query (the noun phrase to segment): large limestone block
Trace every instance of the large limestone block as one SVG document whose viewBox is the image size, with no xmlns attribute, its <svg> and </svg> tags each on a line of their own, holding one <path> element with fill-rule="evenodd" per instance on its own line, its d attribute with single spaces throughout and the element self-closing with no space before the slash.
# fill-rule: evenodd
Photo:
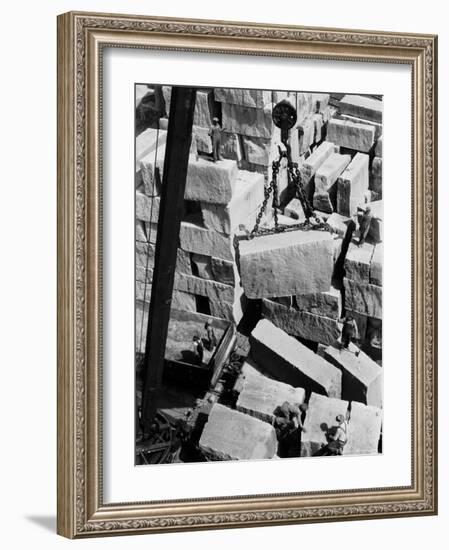
<svg viewBox="0 0 449 550">
<path fill-rule="evenodd" d="M 277 453 L 277 440 L 274 428 L 269 424 L 251 416 L 216 403 L 212 408 L 199 441 L 200 450 L 211 460 L 235 460 L 272 459 Z"/>
<path fill-rule="evenodd" d="M 281 406 L 285 402 L 298 405 L 303 403 L 305 398 L 305 390 L 302 388 L 296 388 L 292 386 L 272 379 L 262 374 L 248 362 L 244 362 L 238 382 L 240 390 L 239 396 L 236 403 L 237 410 L 255 417 L 267 422 L 271 424 L 275 417 L 274 413 L 277 407 Z"/>
<path fill-rule="evenodd" d="M 374 251 L 374 245 L 365 242 L 361 247 L 353 243 L 350 244 L 346 255 L 345 262 L 346 277 L 354 281 L 362 283 L 369 283 L 370 279 L 370 267 L 372 258 Z"/>
<path fill-rule="evenodd" d="M 380 243 L 383 239 L 383 216 L 384 218 L 383 209 L 383 200 L 377 200 L 370 203 L 371 211 L 372 218 L 368 235 L 372 239 L 374 243 Z"/>
<path fill-rule="evenodd" d="M 145 224 L 146 223 L 136 219 L 135 222 L 135 230 L 136 242 L 148 243 L 148 237 L 145 225 Z"/>
<path fill-rule="evenodd" d="M 299 155 L 306 153 L 315 141 L 315 126 L 314 121 L 312 116 L 308 116 L 302 120 L 295 129 L 292 130 L 292 135 L 297 131 L 298 139 L 298 151 Z M 293 150 L 293 143 L 292 148 Z"/>
<path fill-rule="evenodd" d="M 235 187 L 238 174 L 238 167 L 235 161 L 226 159 L 214 162 L 200 158 L 196 161 L 191 158 L 188 168 L 185 193 L 185 199 L 210 203 L 227 204 L 232 198 Z"/>
<path fill-rule="evenodd" d="M 237 89 L 229 88 L 215 88 L 214 90 L 215 100 L 224 103 L 255 108 L 262 108 L 267 104 L 272 103 L 272 92 L 264 90 Z"/>
<path fill-rule="evenodd" d="M 308 348 L 266 319 L 261 319 L 251 333 L 250 340 L 252 357 L 268 374 L 281 381 L 296 387 L 301 387 L 306 390 L 334 397 L 341 397 L 341 372 L 323 358 L 313 352 Z"/>
<path fill-rule="evenodd" d="M 369 155 L 358 152 L 338 179 L 337 208 L 338 213 L 347 216 L 351 216 L 357 212 L 357 207 L 365 202 L 365 194 L 368 190 L 369 182 Z"/>
<path fill-rule="evenodd" d="M 328 431 L 336 428 L 338 424 L 336 417 L 340 415 L 346 416 L 348 406 L 348 402 L 343 400 L 326 397 L 312 392 L 309 400 L 308 407 L 304 423 L 305 431 L 302 432 L 301 439 L 301 456 L 313 456 L 329 443 L 326 437 Z"/>
<path fill-rule="evenodd" d="M 211 135 L 210 137 L 208 128 L 203 128 L 199 126 L 193 126 L 192 131 L 192 142 L 195 142 L 197 152 L 202 153 L 209 154 L 213 153 Z"/>
<path fill-rule="evenodd" d="M 240 170 L 239 169 L 233 197 L 227 204 L 212 204 L 208 202 L 202 202 L 201 207 L 204 224 L 206 228 L 222 233 L 229 234 L 235 230 L 240 224 L 248 225 L 248 218 L 251 218 L 250 222 L 255 222 L 255 218 L 264 198 L 264 178 L 262 174 Z"/>
<path fill-rule="evenodd" d="M 235 293 L 235 298 L 232 302 L 222 301 L 209 301 L 210 311 L 212 316 L 231 321 L 237 325 L 241 320 L 247 307 L 247 300 L 241 287 L 237 287 Z"/>
<path fill-rule="evenodd" d="M 342 155 L 338 153 L 333 153 L 325 160 L 317 170 L 315 174 L 315 191 L 313 199 L 313 204 L 315 208 L 323 212 L 331 213 L 336 209 L 337 199 L 337 188 L 336 183 L 337 179 L 351 161 L 350 155 Z"/>
<path fill-rule="evenodd" d="M 167 136 L 167 130 L 148 128 L 136 137 L 136 171 L 140 169 L 140 161 L 151 153 L 155 154 L 157 149 L 158 157 L 159 155 L 163 160 L 163 154 L 162 157 L 159 148 L 165 148 Z"/>
<path fill-rule="evenodd" d="M 140 191 L 136 191 L 135 213 L 136 219 L 146 222 L 150 222 L 157 223 L 159 218 L 160 202 L 160 197 L 150 197 Z"/>
<path fill-rule="evenodd" d="M 263 236 L 239 243 L 241 279 L 246 295 L 250 298 L 272 297 L 326 291 L 330 288 L 333 269 L 336 242 L 330 233 L 319 231 L 304 231 L 299 230 L 289 232 Z"/>
<path fill-rule="evenodd" d="M 344 455 L 365 454 L 377 454 L 381 434 L 382 418 L 382 412 L 380 408 L 364 405 L 355 401 L 351 405 L 350 420 L 348 424 L 348 440 L 344 450 Z"/>
<path fill-rule="evenodd" d="M 339 214 L 336 211 L 327 218 L 326 223 L 332 232 L 336 234 L 341 237 L 344 237 L 346 234 L 348 225 L 350 218 Z"/>
<path fill-rule="evenodd" d="M 374 141 L 376 142 L 378 138 L 382 135 L 383 127 L 381 123 L 372 122 L 362 118 L 356 117 L 349 115 L 340 113 L 337 118 L 347 121 L 358 124 L 367 124 L 373 127 L 374 131 Z"/>
<path fill-rule="evenodd" d="M 323 114 L 319 113 L 317 113 L 311 116 L 314 124 L 314 142 L 317 143 L 321 142 L 324 136 L 325 128 L 324 123 L 324 119 Z"/>
<path fill-rule="evenodd" d="M 369 282 L 374 285 L 382 286 L 383 276 L 383 257 L 384 253 L 383 248 L 383 244 L 379 242 L 375 247 L 370 266 Z"/>
<path fill-rule="evenodd" d="M 329 141 L 325 141 L 320 144 L 308 158 L 304 160 L 300 167 L 300 171 L 302 179 L 303 184 L 306 185 L 308 184 L 322 164 L 326 161 L 326 159 L 335 153 L 335 145 Z"/>
<path fill-rule="evenodd" d="M 319 343 L 328 344 L 334 343 L 340 336 L 340 325 L 336 319 L 303 311 L 299 311 L 291 307 L 270 300 L 264 299 L 262 302 L 262 312 L 263 316 L 279 328 L 283 330 L 290 335 L 295 336 L 311 341 Z"/>
<path fill-rule="evenodd" d="M 329 120 L 327 127 L 327 140 L 332 142 L 342 147 L 363 152 L 368 152 L 374 144 L 375 130 L 372 125 L 356 123 L 346 120 L 334 119 Z"/>
<path fill-rule="evenodd" d="M 175 273 L 174 289 L 192 294 L 206 297 L 212 301 L 234 302 L 237 291 L 234 287 L 199 277 L 182 273 Z"/>
<path fill-rule="evenodd" d="M 194 223 L 182 221 L 180 231 L 180 248 L 188 252 L 196 253 L 214 257 L 230 261 L 234 261 L 234 254 L 233 241 L 229 235 L 224 235 L 215 231 L 209 230 Z"/>
<path fill-rule="evenodd" d="M 139 165 L 139 171 L 136 176 L 136 180 L 142 181 L 144 193 L 149 196 L 155 196 L 160 195 L 163 173 L 163 169 L 165 153 L 165 145 L 164 145 L 158 149 L 158 154 L 151 152 L 140 160 Z"/>
<path fill-rule="evenodd" d="M 382 408 L 383 380 L 383 372 L 381 367 L 362 351 L 356 356 L 355 351 L 359 349 L 352 344 L 347 350 L 333 346 L 329 346 L 322 351 L 324 357 L 332 364 L 341 370 L 342 374 L 342 398 L 351 401 L 356 401 L 363 404 Z"/>
<path fill-rule="evenodd" d="M 340 101 L 339 108 L 341 113 L 342 113 L 357 117 L 374 122 L 381 123 L 383 114 L 383 102 L 380 100 L 359 95 L 354 95 L 345 95 Z"/>
<path fill-rule="evenodd" d="M 360 283 L 344 277 L 345 299 L 345 308 L 355 311 L 364 315 L 378 319 L 382 319 L 382 287 L 377 285 Z"/>
<path fill-rule="evenodd" d="M 171 307 L 174 309 L 186 311 L 196 312 L 197 307 L 196 306 L 196 300 L 194 295 L 181 291 L 173 290 L 172 296 Z"/>
<path fill-rule="evenodd" d="M 299 310 L 317 315 L 328 317 L 334 319 L 340 319 L 342 308 L 341 295 L 340 291 L 333 287 L 331 287 L 329 291 L 316 293 L 304 294 L 296 296 L 296 303 Z"/>
<path fill-rule="evenodd" d="M 250 163 L 264 166 L 268 166 L 271 160 L 270 156 L 271 148 L 271 139 L 252 137 L 242 136 L 242 140 L 244 157 Z"/>
<path fill-rule="evenodd" d="M 244 106 L 222 103 L 222 113 L 223 129 L 229 132 L 233 132 L 247 136 L 266 138 L 270 138 L 272 133 L 273 123 L 272 118 L 271 109 L 253 108 Z"/>
</svg>

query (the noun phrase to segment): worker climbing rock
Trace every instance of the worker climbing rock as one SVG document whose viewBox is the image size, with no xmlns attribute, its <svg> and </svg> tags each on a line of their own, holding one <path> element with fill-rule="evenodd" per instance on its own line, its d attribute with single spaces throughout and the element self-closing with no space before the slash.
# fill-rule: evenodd
<svg viewBox="0 0 449 550">
<path fill-rule="evenodd" d="M 302 417 L 307 409 L 307 404 L 292 404 L 286 401 L 282 405 L 277 407 L 274 412 L 275 417 L 273 424 L 275 429 L 279 444 L 278 454 L 282 457 L 292 457 L 300 455 L 300 432 L 306 431 L 303 425 Z"/>
<path fill-rule="evenodd" d="M 322 454 L 330 456 L 335 456 L 342 455 L 344 448 L 348 441 L 348 437 L 347 433 L 348 429 L 348 424 L 346 418 L 341 414 L 336 417 L 337 425 L 333 427 L 329 430 L 327 434 L 328 443 L 323 449 Z"/>
</svg>

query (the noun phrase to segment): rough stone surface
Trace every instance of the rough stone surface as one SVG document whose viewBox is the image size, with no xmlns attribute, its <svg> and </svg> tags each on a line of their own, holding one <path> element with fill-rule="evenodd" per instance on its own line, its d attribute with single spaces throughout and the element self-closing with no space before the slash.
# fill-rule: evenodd
<svg viewBox="0 0 449 550">
<path fill-rule="evenodd" d="M 377 454 L 379 442 L 381 434 L 382 418 L 382 411 L 378 408 L 361 404 L 354 401 L 351 405 L 350 420 L 348 426 L 348 440 L 344 450 L 345 455 Z"/>
<path fill-rule="evenodd" d="M 208 90 L 197 90 L 196 94 L 196 98 L 194 116 L 194 125 L 199 126 L 205 128 L 209 128 L 212 124 L 212 119 L 214 115 L 214 93 L 212 89 Z"/>
<path fill-rule="evenodd" d="M 340 101 L 339 106 L 340 112 L 346 114 L 364 119 L 370 121 L 381 123 L 383 114 L 383 104 L 381 100 L 358 95 L 345 95 Z"/>
<path fill-rule="evenodd" d="M 136 219 L 146 222 L 150 222 L 157 223 L 159 218 L 160 201 L 160 197 L 151 198 L 143 193 L 136 191 L 135 213 Z"/>
<path fill-rule="evenodd" d="M 339 399 L 331 398 L 312 393 L 309 400 L 308 407 L 304 423 L 305 430 L 301 436 L 301 456 L 313 456 L 325 446 L 328 442 L 326 436 L 327 430 L 334 428 L 338 425 L 336 418 L 339 415 L 347 416 L 348 402 Z"/>
<path fill-rule="evenodd" d="M 323 93 L 313 93 L 312 95 L 312 99 L 313 111 L 317 113 L 319 112 L 322 113 L 327 107 L 329 102 L 330 96 L 329 94 Z"/>
<path fill-rule="evenodd" d="M 138 177 L 140 175 L 143 185 L 143 189 L 144 193 L 150 196 L 159 195 L 162 181 L 165 152 L 165 143 L 158 147 L 157 155 L 153 151 L 142 158 L 139 162 L 139 171 L 137 175 Z M 155 166 L 159 170 L 157 179 L 156 175 Z"/>
<path fill-rule="evenodd" d="M 314 94 L 305 92 L 295 92 L 291 94 L 289 98 L 288 98 L 294 105 L 296 100 L 297 120 L 299 124 L 307 116 L 314 113 L 316 104 L 314 100 Z"/>
<path fill-rule="evenodd" d="M 252 356 L 258 365 L 269 374 L 278 380 L 296 387 L 302 387 L 307 391 L 311 391 L 335 397 L 341 397 L 341 373 L 337 368 L 330 364 L 326 360 L 314 353 L 308 348 L 266 319 L 261 319 L 252 332 L 250 339 Z"/>
<path fill-rule="evenodd" d="M 295 220 L 300 223 L 305 221 L 305 216 L 303 208 L 301 203 L 299 199 L 293 198 L 284 209 L 284 215 L 289 217 Z"/>
<path fill-rule="evenodd" d="M 231 321 L 237 325 L 241 320 L 246 309 L 247 305 L 247 300 L 241 287 L 237 287 L 235 293 L 235 298 L 233 302 L 219 301 L 211 301 L 209 302 L 211 314 L 212 316 Z"/>
<path fill-rule="evenodd" d="M 221 234 L 215 231 L 209 230 L 187 221 L 181 222 L 180 237 L 180 248 L 186 251 L 214 257 L 230 261 L 234 261 L 233 243 L 230 236 Z"/>
<path fill-rule="evenodd" d="M 192 131 L 192 141 L 195 141 L 197 151 L 201 153 L 210 154 L 213 152 L 212 145 L 212 141 L 209 132 L 208 128 L 203 128 L 199 126 L 193 126 Z"/>
<path fill-rule="evenodd" d="M 346 277 L 360 283 L 369 283 L 370 277 L 370 265 L 374 250 L 374 245 L 365 242 L 362 246 L 358 246 L 352 243 L 350 245 L 345 260 Z"/>
<path fill-rule="evenodd" d="M 240 270 L 242 283 L 246 294 L 249 298 L 257 298 L 290 295 L 326 291 L 330 288 L 336 243 L 330 233 L 310 230 L 306 232 L 296 231 L 258 237 L 250 241 L 240 241 L 239 245 L 240 257 Z"/>
<path fill-rule="evenodd" d="M 219 301 L 232 302 L 235 300 L 236 294 L 234 287 L 211 280 L 203 279 L 199 277 L 176 272 L 175 277 L 174 288 L 191 294 L 203 296 L 208 298 L 212 301 Z"/>
<path fill-rule="evenodd" d="M 371 211 L 372 218 L 368 235 L 374 243 L 378 243 L 383 241 L 383 200 L 377 200 L 370 203 Z"/>
<path fill-rule="evenodd" d="M 160 147 L 165 147 L 167 136 L 167 131 L 163 130 L 159 130 L 151 128 L 148 128 L 136 137 L 136 171 L 140 169 L 140 161 L 149 154 L 153 153 L 153 158 L 157 148 L 158 150 L 158 156 L 160 156 Z"/>
<path fill-rule="evenodd" d="M 221 139 L 221 154 L 224 158 L 234 160 L 240 163 L 243 158 L 243 154 L 241 142 L 239 135 L 235 133 L 231 133 L 223 131 Z"/>
<path fill-rule="evenodd" d="M 337 201 L 337 187 L 336 183 L 337 179 L 351 161 L 350 155 L 343 155 L 336 153 L 332 153 L 317 170 L 315 174 L 315 191 L 313 199 L 313 206 L 317 209 L 327 213 L 331 213 L 336 209 Z"/>
<path fill-rule="evenodd" d="M 339 319 L 341 316 L 342 305 L 341 298 L 341 293 L 336 288 L 331 287 L 329 291 L 317 293 L 305 294 L 296 296 L 296 303 L 299 310 L 310 313 L 335 319 Z"/>
<path fill-rule="evenodd" d="M 136 219 L 135 222 L 135 226 L 136 242 L 140 242 L 147 243 L 148 241 L 148 237 L 145 226 L 145 223 L 141 221 Z"/>
<path fill-rule="evenodd" d="M 277 440 L 274 428 L 269 424 L 251 416 L 216 403 L 212 408 L 210 414 L 199 441 L 199 446 L 202 452 L 212 460 L 234 460 L 271 459 L 277 454 Z"/>
<path fill-rule="evenodd" d="M 272 379 L 262 374 L 253 366 L 247 362 L 242 365 L 242 370 L 237 383 L 239 387 L 239 396 L 236 403 L 237 410 L 255 417 L 267 422 L 271 424 L 275 418 L 274 411 L 286 401 L 292 404 L 303 404 L 305 397 L 305 390 L 302 388 L 295 388 L 292 386 Z"/>
<path fill-rule="evenodd" d="M 270 162 L 271 139 L 252 137 L 242 136 L 242 142 L 243 146 L 244 158 L 250 163 L 264 166 L 268 166 Z"/>
<path fill-rule="evenodd" d="M 144 243 L 136 240 L 136 271 L 140 268 L 147 268 L 151 269 L 154 267 L 155 249 L 155 245 L 152 243 Z M 178 273 L 192 274 L 190 256 L 188 253 L 178 248 L 177 252 L 176 271 Z M 145 279 L 141 277 L 140 280 L 144 281 Z"/>
<path fill-rule="evenodd" d="M 247 136 L 266 138 L 271 138 L 273 123 L 272 121 L 271 108 L 267 109 L 255 108 L 224 103 L 222 105 L 222 113 L 223 129 L 228 132 L 241 134 Z"/>
<path fill-rule="evenodd" d="M 378 157 L 382 158 L 383 154 L 383 136 L 381 135 L 378 139 L 376 143 L 375 152 L 375 156 Z"/>
<path fill-rule="evenodd" d="M 382 368 L 378 365 L 367 355 L 362 350 L 357 357 L 354 352 L 359 350 L 351 343 L 349 350 L 340 349 L 335 346 L 328 346 L 323 352 L 323 357 L 342 371 L 342 398 L 350 401 L 354 401 L 381 408 L 382 406 L 383 374 Z"/>
<path fill-rule="evenodd" d="M 327 218 L 326 222 L 327 226 L 331 229 L 331 231 L 341 237 L 344 237 L 347 231 L 347 226 L 350 219 L 349 217 L 343 216 L 335 212 Z"/>
<path fill-rule="evenodd" d="M 261 174 L 239 170 L 233 197 L 227 204 L 212 204 L 205 202 L 201 205 L 204 224 L 206 228 L 223 233 L 229 234 L 241 224 L 250 225 L 254 222 L 264 198 L 264 179 Z"/>
<path fill-rule="evenodd" d="M 181 291 L 173 290 L 171 306 L 174 309 L 196 312 L 196 303 L 195 296 L 191 294 Z"/>
<path fill-rule="evenodd" d="M 327 140 L 332 142 L 340 146 L 357 151 L 368 152 L 374 144 L 375 129 L 372 125 L 356 123 L 346 120 L 332 119 L 328 122 L 327 129 Z"/>
<path fill-rule="evenodd" d="M 382 197 L 382 158 L 377 156 L 373 158 L 372 165 L 370 173 L 369 188 L 373 191 L 380 197 Z"/>
<path fill-rule="evenodd" d="M 334 343 L 340 337 L 340 325 L 336 319 L 303 311 L 299 311 L 291 307 L 270 300 L 264 299 L 262 302 L 262 313 L 264 317 L 270 321 L 276 326 L 292 336 L 296 336 L 311 341 L 319 343 L 328 344 Z"/>
<path fill-rule="evenodd" d="M 382 287 L 377 285 L 360 283 L 354 281 L 350 279 L 344 278 L 345 298 L 345 306 L 346 308 L 363 314 L 364 315 L 378 319 L 382 319 Z"/>
<path fill-rule="evenodd" d="M 338 213 L 347 216 L 351 216 L 357 212 L 357 207 L 365 202 L 365 194 L 368 190 L 369 182 L 369 155 L 358 152 L 338 179 L 337 208 Z"/>
<path fill-rule="evenodd" d="M 300 168 L 300 172 L 302 177 L 302 181 L 304 185 L 308 185 L 311 179 L 312 179 L 316 172 L 326 159 L 335 153 L 335 145 L 329 141 L 325 141 L 320 144 L 308 158 L 304 160 Z"/>
<path fill-rule="evenodd" d="M 185 199 L 210 203 L 227 204 L 232 198 L 235 187 L 238 171 L 237 162 L 225 159 L 215 163 L 201 158 L 197 161 L 190 159 L 188 168 L 185 193 Z"/>
<path fill-rule="evenodd" d="M 297 128 L 298 138 L 298 152 L 300 155 L 306 153 L 315 141 L 315 128 L 314 121 L 312 116 L 308 116 L 304 118 Z M 292 130 L 292 133 L 296 130 Z M 292 148 L 293 150 L 293 143 Z"/>
<path fill-rule="evenodd" d="M 214 88 L 215 100 L 220 102 L 255 108 L 262 108 L 267 104 L 272 103 L 272 92 L 263 90 L 236 89 L 228 88 Z"/>
<path fill-rule="evenodd" d="M 314 124 L 314 142 L 316 143 L 320 142 L 323 138 L 324 130 L 324 118 L 322 114 L 321 113 L 317 113 L 311 116 Z"/>
<path fill-rule="evenodd" d="M 219 258 L 211 257 L 211 267 L 213 279 L 224 284 L 235 285 L 239 283 L 240 279 L 237 269 L 236 264 Z"/>
<path fill-rule="evenodd" d="M 370 266 L 370 273 L 369 280 L 371 284 L 375 285 L 382 286 L 383 276 L 383 257 L 384 253 L 383 248 L 383 244 L 379 242 L 375 247 Z"/>
</svg>

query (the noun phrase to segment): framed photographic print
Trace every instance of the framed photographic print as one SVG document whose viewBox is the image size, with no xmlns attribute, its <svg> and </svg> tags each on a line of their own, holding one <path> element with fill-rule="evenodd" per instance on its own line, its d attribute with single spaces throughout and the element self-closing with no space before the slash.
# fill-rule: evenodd
<svg viewBox="0 0 449 550">
<path fill-rule="evenodd" d="M 437 36 L 70 12 L 58 17 L 58 533 L 73 538 L 92 536 L 436 514 L 437 508 L 436 371 L 437 363 L 436 176 Z"/>
</svg>

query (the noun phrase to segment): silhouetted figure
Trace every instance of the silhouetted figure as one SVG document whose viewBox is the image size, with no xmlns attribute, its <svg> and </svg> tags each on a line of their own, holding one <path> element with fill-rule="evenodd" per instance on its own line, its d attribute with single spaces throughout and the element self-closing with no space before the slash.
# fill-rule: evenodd
<svg viewBox="0 0 449 550">
<path fill-rule="evenodd" d="M 204 349 L 203 344 L 199 336 L 194 336 L 193 339 L 193 351 L 195 355 L 196 364 L 201 365 L 202 365 L 204 354 Z"/>
<path fill-rule="evenodd" d="M 338 424 L 332 428 L 328 430 L 326 435 L 328 440 L 328 444 L 323 448 L 321 454 L 331 456 L 335 456 L 342 455 L 344 447 L 347 443 L 348 439 L 347 433 L 348 427 L 347 421 L 343 415 L 339 415 L 335 418 Z"/>
<path fill-rule="evenodd" d="M 367 236 L 369 232 L 370 227 L 372 218 L 370 206 L 367 206 L 360 222 L 360 232 L 358 245 L 361 246 L 363 245 Z"/>
<path fill-rule="evenodd" d="M 214 162 L 222 159 L 220 151 L 221 145 L 221 137 L 222 129 L 219 123 L 219 119 L 214 116 L 212 125 L 209 131 L 209 136 L 211 136 L 213 153 L 213 158 Z"/>
<path fill-rule="evenodd" d="M 210 351 L 212 351 L 217 345 L 217 338 L 211 322 L 209 319 L 205 324 L 205 327 L 204 325 L 206 335 L 205 336 L 205 340 L 206 348 Z"/>
<path fill-rule="evenodd" d="M 286 401 L 282 405 L 277 407 L 274 412 L 275 417 L 273 424 L 275 428 L 279 444 L 279 455 L 282 457 L 288 457 L 299 456 L 299 443 L 300 431 L 306 431 L 303 426 L 302 415 L 307 409 L 307 404 L 292 404 Z"/>
<path fill-rule="evenodd" d="M 351 342 L 357 341 L 359 338 L 359 334 L 357 325 L 355 321 L 351 315 L 347 315 L 343 320 L 343 324 L 341 336 L 341 348 L 348 349 Z M 358 356 L 358 353 L 355 354 Z"/>
</svg>

